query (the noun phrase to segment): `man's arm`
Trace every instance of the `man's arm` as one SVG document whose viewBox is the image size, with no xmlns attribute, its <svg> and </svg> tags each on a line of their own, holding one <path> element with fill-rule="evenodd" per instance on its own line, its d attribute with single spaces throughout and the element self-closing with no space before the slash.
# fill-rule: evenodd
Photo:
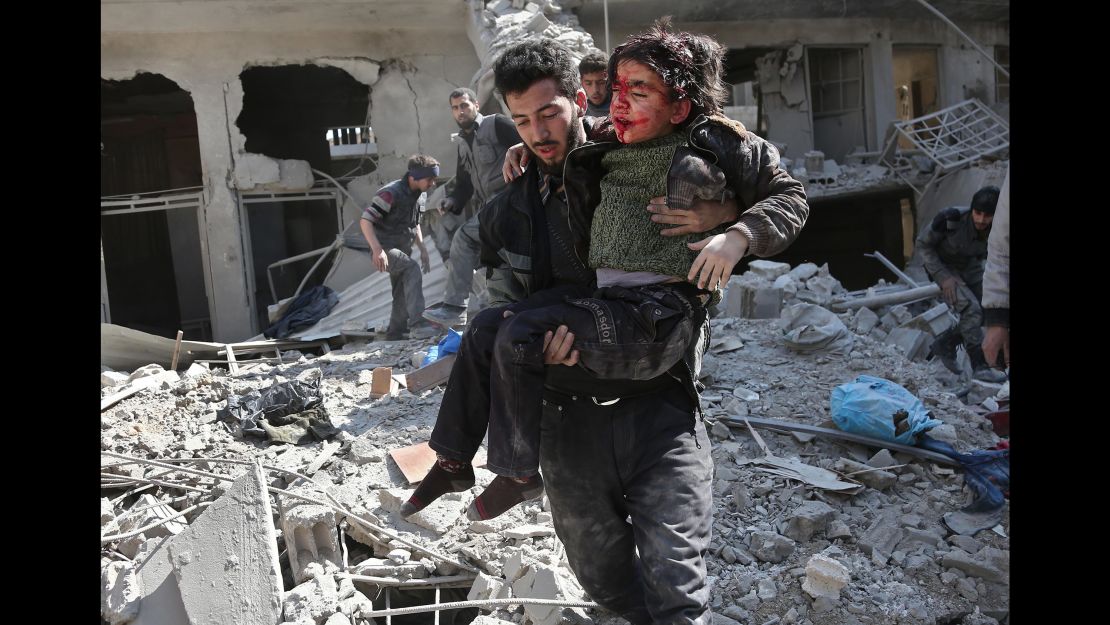
<svg viewBox="0 0 1110 625">
<path fill-rule="evenodd" d="M 916 245 L 920 252 L 924 267 L 930 276 L 942 288 L 942 299 L 952 307 L 956 302 L 956 288 L 960 281 L 941 259 L 938 249 L 947 231 L 947 221 L 952 217 L 958 215 L 958 209 L 950 208 L 938 213 L 929 226 L 918 237 Z"/>
<path fill-rule="evenodd" d="M 413 228 L 414 236 L 414 242 L 420 252 L 421 266 L 424 274 L 430 273 L 430 257 L 427 249 L 424 243 L 423 239 L 421 226 L 418 224 Z"/>
<path fill-rule="evenodd" d="M 388 259 L 376 236 L 375 225 L 381 223 L 382 219 L 391 211 L 393 200 L 392 192 L 386 189 L 380 189 L 372 199 L 369 205 L 364 208 L 360 222 L 360 228 L 370 247 L 373 263 L 378 270 L 384 272 L 388 270 Z"/>
<path fill-rule="evenodd" d="M 719 155 L 719 164 L 725 171 L 731 187 L 740 199 L 740 206 L 746 206 L 736 223 L 727 228 L 743 234 L 748 242 L 747 253 L 762 257 L 772 256 L 786 249 L 797 237 L 808 218 L 809 208 L 803 185 L 782 168 L 777 150 L 772 144 L 745 130 L 739 141 L 726 139 L 719 142 L 722 146 L 732 147 L 732 154 Z"/>
<path fill-rule="evenodd" d="M 378 270 L 384 272 L 388 270 L 388 259 L 376 236 L 374 226 L 370 219 L 364 216 L 360 220 L 360 227 L 364 237 L 369 244 L 373 263 Z"/>
<path fill-rule="evenodd" d="M 986 329 L 982 346 L 983 352 L 988 364 L 996 366 L 998 353 L 1002 350 L 1005 367 L 1010 367 L 1009 332 L 1009 283 L 1010 279 L 1009 256 L 1009 171 L 1001 189 L 991 232 L 988 241 L 988 256 L 984 274 L 982 303 Z"/>
<path fill-rule="evenodd" d="M 464 167 L 464 163 L 460 152 L 457 161 L 455 180 L 455 185 L 452 194 L 445 200 L 443 209 L 456 214 L 460 214 L 473 195 L 474 190 L 470 172 Z M 466 141 L 461 136 L 458 141 Z"/>
</svg>

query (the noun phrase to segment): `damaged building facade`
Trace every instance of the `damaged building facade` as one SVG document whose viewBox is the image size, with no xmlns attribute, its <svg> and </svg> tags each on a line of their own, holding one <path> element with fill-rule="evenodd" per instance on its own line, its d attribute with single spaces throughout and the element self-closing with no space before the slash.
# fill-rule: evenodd
<svg viewBox="0 0 1110 625">
<path fill-rule="evenodd" d="M 266 324 L 265 309 L 277 299 L 268 265 L 326 247 L 358 216 L 327 178 L 358 170 L 372 187 L 401 175 L 407 156 L 422 151 L 441 160 L 444 179 L 454 174 L 454 147 L 447 137 L 457 129 L 446 108 L 446 94 L 460 85 L 475 88 L 486 112 L 499 110 L 489 69 L 502 48 L 525 36 L 546 35 L 567 44 L 578 55 L 616 45 L 658 16 L 672 14 L 679 28 L 711 34 L 729 49 L 727 79 L 734 87 L 729 113 L 782 148 L 783 155 L 800 166 L 814 150 L 841 164 L 883 151 L 893 122 L 916 118 L 973 98 L 1008 118 L 1009 79 L 954 28 L 915 1 L 762 3 L 746 0 L 667 2 L 656 0 L 494 0 L 379 0 L 357 3 L 321 0 L 273 5 L 234 0 L 199 3 L 101 1 L 102 155 L 102 320 L 169 337 L 182 328 L 186 339 L 230 341 L 257 335 Z M 851 288 L 874 282 L 881 270 L 858 258 L 858 249 L 877 249 L 899 262 L 908 257 L 916 229 L 942 205 L 965 202 L 978 185 L 1002 182 L 999 174 L 976 169 L 976 176 L 948 177 L 921 196 L 905 185 L 890 184 L 875 192 L 821 196 L 819 187 L 811 191 L 813 219 L 785 262 L 830 262 Z M 1009 68 L 1009 2 L 969 3 L 940 0 L 930 3 L 999 64 Z M 288 269 L 286 296 L 317 258 L 308 257 Z M 844 248 L 824 249 L 822 241 L 851 239 Z M 834 223 L 849 223 L 851 232 L 835 230 Z"/>
</svg>

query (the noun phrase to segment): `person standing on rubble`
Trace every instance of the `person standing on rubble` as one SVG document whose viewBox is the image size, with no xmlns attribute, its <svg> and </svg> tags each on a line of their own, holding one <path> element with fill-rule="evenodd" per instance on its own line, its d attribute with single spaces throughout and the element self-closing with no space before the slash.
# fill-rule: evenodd
<svg viewBox="0 0 1110 625">
<path fill-rule="evenodd" d="M 443 326 L 466 325 L 466 313 L 474 272 L 479 263 L 479 214 L 483 206 L 507 185 L 501 174 L 502 161 L 508 148 L 521 140 L 516 129 L 509 118 L 499 114 L 485 116 L 480 114 L 476 95 L 470 88 L 457 88 L 449 94 L 449 102 L 453 116 L 461 131 L 451 136 L 457 147 L 458 157 L 454 190 L 437 208 L 441 216 L 461 215 L 472 199 L 477 208 L 453 234 L 449 256 L 444 260 L 447 264 L 447 282 L 442 303 L 423 311 L 423 318 Z"/>
<path fill-rule="evenodd" d="M 981 381 L 998 383 L 1006 380 L 1006 374 L 990 367 L 985 358 L 981 345 L 983 341 L 983 313 L 981 305 L 984 268 L 984 261 L 987 255 L 987 239 L 990 234 L 1000 190 L 992 185 L 977 190 L 972 199 L 970 207 L 951 207 L 938 213 L 929 226 L 920 233 L 916 242 L 929 276 L 940 286 L 943 300 L 959 314 L 959 324 L 937 337 L 932 345 L 932 352 L 939 357 L 944 367 L 957 374 L 962 373 L 956 359 L 956 350 L 962 343 L 972 364 L 974 378 Z"/>
<path fill-rule="evenodd" d="M 421 269 L 424 274 L 430 272 L 430 258 L 418 223 L 419 211 L 418 199 L 421 194 L 434 188 L 439 171 L 439 162 L 431 156 L 416 153 L 408 160 L 406 175 L 382 187 L 363 210 L 360 221 L 360 228 L 370 248 L 373 264 L 378 271 L 389 273 L 393 299 L 391 312 L 385 340 L 401 340 L 407 332 L 411 338 L 427 338 L 436 334 L 437 330 L 420 316 L 424 306 Z M 414 242 L 420 252 L 420 265 L 410 257 Z"/>
<path fill-rule="evenodd" d="M 1009 320 L 1010 299 L 1009 295 L 1010 283 L 1009 207 L 1010 199 L 1009 184 L 1010 176 L 1008 171 L 999 195 L 994 222 L 988 241 L 988 252 L 983 285 L 983 300 L 984 322 L 987 327 L 982 343 L 982 350 L 988 364 L 993 367 L 1002 366 L 1010 369 Z M 1003 361 L 999 364 L 998 355 L 1001 350 Z"/>
<path fill-rule="evenodd" d="M 650 380 L 600 380 L 578 366 L 549 366 L 542 401 L 540 464 L 556 529 L 578 580 L 593 599 L 637 625 L 656 622 L 709 624 L 705 555 L 709 544 L 712 509 L 710 446 L 697 410 L 697 380 L 702 355 L 708 344 L 709 321 L 705 318 L 681 363 L 670 371 Z M 519 302 L 570 281 L 589 287 L 597 280 L 577 249 L 587 248 L 591 216 L 599 201 L 600 168 L 566 166 L 570 152 L 587 148 L 586 135 L 616 143 L 611 126 L 607 135 L 594 118 L 583 119 L 586 100 L 570 52 L 556 41 L 535 39 L 509 48 L 494 66 L 495 78 L 535 163 L 487 208 L 504 217 L 482 226 L 483 257 L 500 259 L 489 269 L 491 298 L 497 304 Z M 713 153 L 745 210 L 734 227 L 746 239 L 747 252 L 770 256 L 795 239 L 808 213 L 803 187 L 782 169 L 773 146 L 722 119 L 690 114 L 682 130 L 698 148 Z M 476 316 L 464 336 L 430 444 L 437 451 L 438 461 L 418 490 L 431 497 L 472 487 L 474 477 L 469 461 L 482 441 L 490 414 L 458 399 L 490 387 L 490 359 L 506 310 L 493 307 Z M 671 216 L 688 220 L 689 232 L 703 232 L 737 219 L 735 207 L 710 201 L 716 208 Z M 574 336 L 561 326 L 545 341 L 544 364 L 575 364 Z M 688 36 L 660 28 L 641 36 L 647 46 L 684 46 Z M 502 247 L 485 246 L 487 241 L 501 241 Z M 459 413 L 445 418 L 445 410 Z"/>
</svg>

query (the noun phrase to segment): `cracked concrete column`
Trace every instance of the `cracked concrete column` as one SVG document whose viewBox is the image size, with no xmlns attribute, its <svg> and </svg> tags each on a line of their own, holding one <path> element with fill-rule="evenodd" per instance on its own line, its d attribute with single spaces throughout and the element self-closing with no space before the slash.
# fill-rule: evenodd
<svg viewBox="0 0 1110 625">
<path fill-rule="evenodd" d="M 204 174 L 205 200 L 200 219 L 202 254 L 211 315 L 213 338 L 217 341 L 239 341 L 258 333 L 250 302 L 251 291 L 243 245 L 246 224 L 241 222 L 236 196 L 229 183 L 232 166 L 231 155 L 233 138 L 229 137 L 229 127 L 235 129 L 228 119 L 223 82 L 197 82 L 191 91 L 198 122 L 197 128 L 201 163 Z"/>
</svg>

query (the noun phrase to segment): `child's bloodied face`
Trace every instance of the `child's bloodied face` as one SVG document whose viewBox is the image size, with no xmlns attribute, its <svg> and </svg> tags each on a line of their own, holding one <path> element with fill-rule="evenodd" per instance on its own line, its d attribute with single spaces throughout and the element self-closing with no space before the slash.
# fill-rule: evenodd
<svg viewBox="0 0 1110 625">
<path fill-rule="evenodd" d="M 638 61 L 628 60 L 620 63 L 617 68 L 610 111 L 618 140 L 624 143 L 638 143 L 667 135 L 674 131 L 675 125 L 684 121 L 689 114 L 691 108 L 689 99 L 672 100 L 672 91 L 655 71 Z"/>
</svg>

